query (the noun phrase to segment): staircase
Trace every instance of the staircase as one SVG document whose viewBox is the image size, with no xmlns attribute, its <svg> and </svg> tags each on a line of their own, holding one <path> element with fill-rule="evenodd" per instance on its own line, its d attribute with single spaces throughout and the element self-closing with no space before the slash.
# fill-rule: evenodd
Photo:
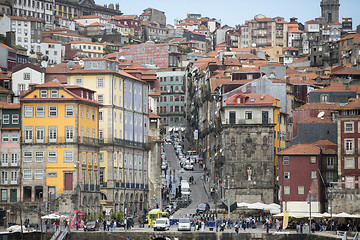
<svg viewBox="0 0 360 240">
<path fill-rule="evenodd" d="M 69 232 L 70 231 L 68 227 L 66 229 L 65 227 L 62 231 L 60 228 L 56 230 L 56 231 L 53 236 L 52 236 L 50 240 L 64 240 Z"/>
</svg>

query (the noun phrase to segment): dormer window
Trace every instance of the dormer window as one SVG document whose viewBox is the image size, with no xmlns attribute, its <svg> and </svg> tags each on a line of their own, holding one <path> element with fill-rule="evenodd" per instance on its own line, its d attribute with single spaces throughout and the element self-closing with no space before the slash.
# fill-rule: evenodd
<svg viewBox="0 0 360 240">
<path fill-rule="evenodd" d="M 46 90 L 40 90 L 40 98 L 47 98 L 48 96 L 48 91 Z"/>
<path fill-rule="evenodd" d="M 51 90 L 51 98 L 58 98 L 58 94 L 59 94 L 58 90 Z"/>
<path fill-rule="evenodd" d="M 240 104 L 240 98 L 237 98 L 237 103 Z"/>
<path fill-rule="evenodd" d="M 323 102 L 328 102 L 328 94 L 324 94 L 320 95 L 320 101 Z"/>
</svg>

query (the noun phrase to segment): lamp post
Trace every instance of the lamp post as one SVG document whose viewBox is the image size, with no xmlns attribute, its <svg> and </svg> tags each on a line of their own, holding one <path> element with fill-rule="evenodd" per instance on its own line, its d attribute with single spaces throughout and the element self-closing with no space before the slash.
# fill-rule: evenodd
<svg viewBox="0 0 360 240">
<path fill-rule="evenodd" d="M 41 199 L 40 194 L 42 197 L 43 193 L 44 192 L 39 192 L 39 199 L 38 197 L 39 201 L 39 208 L 38 212 L 40 225 L 40 231 L 41 233 L 40 236 L 42 240 L 42 228 L 41 213 Z"/>
</svg>

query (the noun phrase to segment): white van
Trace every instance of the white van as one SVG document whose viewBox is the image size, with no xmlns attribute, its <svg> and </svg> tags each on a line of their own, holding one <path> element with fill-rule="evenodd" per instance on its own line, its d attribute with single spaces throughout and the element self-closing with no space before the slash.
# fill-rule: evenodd
<svg viewBox="0 0 360 240">
<path fill-rule="evenodd" d="M 170 228 L 170 223 L 168 218 L 158 218 L 155 223 L 154 226 L 154 231 L 161 230 L 169 230 Z"/>
<path fill-rule="evenodd" d="M 181 194 L 185 196 L 189 196 L 191 191 L 190 188 L 190 186 L 188 182 L 182 182 L 181 185 Z"/>
</svg>

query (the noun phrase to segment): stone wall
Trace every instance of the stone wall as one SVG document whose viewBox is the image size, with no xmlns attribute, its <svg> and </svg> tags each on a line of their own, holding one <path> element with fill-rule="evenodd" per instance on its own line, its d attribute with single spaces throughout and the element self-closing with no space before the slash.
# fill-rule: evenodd
<svg viewBox="0 0 360 240">
<path fill-rule="evenodd" d="M 186 240 L 230 240 L 234 239 L 249 240 L 255 239 L 272 240 L 329 240 L 336 239 L 335 237 L 333 238 L 315 235 L 294 234 L 284 235 L 275 235 L 263 233 L 254 234 L 248 233 L 240 233 L 237 239 L 235 233 L 227 233 L 195 232 L 139 232 L 112 232 L 111 234 L 99 232 L 86 233 L 84 232 L 78 232 L 76 233 L 71 233 L 67 240 L 86 240 L 90 239 L 95 240 L 104 240 L 102 239 L 111 240 L 125 239 L 128 237 L 132 240 L 165 240 L 166 237 L 171 239 Z"/>
<path fill-rule="evenodd" d="M 351 214 L 358 213 L 359 215 L 360 211 L 360 189 L 333 189 L 331 190 L 332 196 L 332 209 L 333 213 L 338 213 L 345 212 Z"/>
</svg>

